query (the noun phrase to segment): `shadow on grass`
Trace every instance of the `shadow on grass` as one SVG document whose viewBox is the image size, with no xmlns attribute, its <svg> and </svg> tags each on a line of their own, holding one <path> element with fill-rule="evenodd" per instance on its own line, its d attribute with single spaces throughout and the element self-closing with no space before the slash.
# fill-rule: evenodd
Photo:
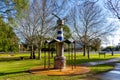
<svg viewBox="0 0 120 80">
<path fill-rule="evenodd" d="M 29 71 L 19 71 L 17 72 L 13 72 L 3 73 L 5 72 L 1 73 L 0 71 L 0 76 L 6 76 L 4 75 L 14 74 L 23 73 L 27 73 Z"/>
<path fill-rule="evenodd" d="M 1 63 L 2 62 L 6 62 L 7 60 L 7 62 L 12 61 L 17 61 L 24 60 L 28 60 L 30 58 L 28 56 L 24 56 L 23 55 L 24 59 L 21 59 L 21 57 L 8 57 L 0 58 Z"/>
</svg>

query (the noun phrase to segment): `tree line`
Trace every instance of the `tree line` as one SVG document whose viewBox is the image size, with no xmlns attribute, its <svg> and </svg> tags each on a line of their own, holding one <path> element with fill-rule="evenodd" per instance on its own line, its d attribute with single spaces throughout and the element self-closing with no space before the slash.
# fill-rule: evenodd
<svg viewBox="0 0 120 80">
<path fill-rule="evenodd" d="M 83 51 L 83 56 L 88 56 L 88 58 L 90 58 L 89 54 L 90 48 L 96 48 L 96 50 L 99 50 L 101 43 L 106 40 L 107 36 L 112 34 L 115 30 L 116 29 L 113 23 L 108 23 L 106 19 L 106 16 L 102 8 L 99 4 L 99 0 L 87 0 L 81 1 L 83 0 L 77 0 L 77 2 L 75 2 L 71 0 L 60 0 L 62 1 L 56 0 L 6 0 L 1 1 L 6 5 L 7 9 L 5 10 L 0 9 L 1 15 L 2 16 L 1 19 L 7 16 L 7 18 L 9 25 L 14 30 L 10 31 L 14 33 L 15 30 L 15 34 L 16 38 L 18 35 L 19 39 L 20 40 L 24 42 L 22 43 L 27 43 L 27 45 L 29 45 L 31 49 L 30 58 L 35 58 L 34 47 L 34 45 L 36 45 L 38 53 L 38 59 L 42 58 L 41 57 L 41 53 L 42 45 L 44 45 L 44 42 L 47 38 L 47 40 L 51 40 L 55 38 L 56 38 L 56 26 L 57 28 L 56 21 L 57 19 L 51 14 L 54 13 L 61 17 L 64 21 L 65 20 L 66 30 L 64 34 L 66 39 L 71 38 L 83 46 L 84 50 Z M 114 12 L 113 8 L 109 8 L 112 6 L 109 6 L 111 1 L 111 5 L 112 4 L 112 0 L 109 0 L 104 4 L 111 10 Z M 119 19 L 118 15 L 115 14 L 118 18 Z M 119 14 L 119 10 L 117 13 Z M 118 0 L 118 4 L 119 2 L 119 0 Z M 115 11 L 116 14 L 116 10 Z M 97 48 L 96 46 L 97 44 Z"/>
</svg>

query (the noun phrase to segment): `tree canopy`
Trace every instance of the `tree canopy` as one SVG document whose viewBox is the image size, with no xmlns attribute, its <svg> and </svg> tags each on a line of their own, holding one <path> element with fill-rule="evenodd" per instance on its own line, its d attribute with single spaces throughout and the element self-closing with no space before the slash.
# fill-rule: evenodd
<svg viewBox="0 0 120 80">
<path fill-rule="evenodd" d="M 0 21 L 0 35 L 1 33 L 0 40 L 0 51 L 6 52 L 11 51 L 17 51 L 18 49 L 18 39 L 12 28 L 8 25 L 10 24 L 5 23 L 1 18 Z"/>
<path fill-rule="evenodd" d="M 2 18 L 6 18 L 18 16 L 19 15 L 20 16 L 22 10 L 25 9 L 27 8 L 25 7 L 27 7 L 29 2 L 27 1 L 29 0 L 0 0 L 0 14 Z"/>
<path fill-rule="evenodd" d="M 114 28 L 112 24 L 107 23 L 105 16 L 99 4 L 98 5 L 98 0 L 75 0 L 77 1 L 69 0 L 1 0 L 0 3 L 0 15 L 4 17 L 7 17 L 8 21 L 8 23 L 6 23 L 2 21 L 2 23 L 5 26 L 11 30 L 11 34 L 15 35 L 13 29 L 16 28 L 17 35 L 21 38 L 19 39 L 29 42 L 30 47 L 31 46 L 34 47 L 34 45 L 37 45 L 38 49 L 38 56 L 40 56 L 42 45 L 44 41 L 43 39 L 46 38 L 51 39 L 51 37 L 53 38 L 56 32 L 52 30 L 52 27 L 56 25 L 56 20 L 55 16 L 52 15 L 53 12 L 63 20 L 67 19 L 66 20 L 66 24 L 63 26 L 64 34 L 64 38 L 67 39 L 71 38 L 71 37 L 78 41 L 80 41 L 85 47 L 89 52 L 89 47 L 90 45 L 94 40 L 99 38 L 102 42 L 102 38 L 103 38 L 109 35 L 114 31 Z M 2 34 L 1 38 L 4 37 L 5 34 L 2 33 L 4 31 L 8 32 L 6 31 L 8 30 L 2 30 L 3 25 L 2 25 L 1 29 L 1 34 Z M 8 34 L 6 34 L 6 36 L 10 35 Z M 9 40 L 9 38 L 7 36 L 8 39 L 6 40 Z M 4 43 L 7 44 L 7 43 L 8 42 Z M 34 48 L 33 51 L 34 53 Z M 32 54 L 32 49 L 31 52 Z M 53 32 L 53 36 L 52 34 Z"/>
</svg>

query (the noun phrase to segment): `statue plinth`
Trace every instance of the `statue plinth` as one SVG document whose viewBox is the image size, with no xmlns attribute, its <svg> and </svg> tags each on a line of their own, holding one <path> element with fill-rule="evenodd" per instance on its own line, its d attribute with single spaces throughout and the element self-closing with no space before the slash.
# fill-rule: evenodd
<svg viewBox="0 0 120 80">
<path fill-rule="evenodd" d="M 54 68 L 57 69 L 62 69 L 66 67 L 66 59 L 64 55 L 64 43 L 62 42 L 56 42 L 56 46 L 57 54 L 54 58 Z"/>
<path fill-rule="evenodd" d="M 54 68 L 57 69 L 62 69 L 66 67 L 66 58 L 63 56 L 56 56 L 54 59 Z"/>
</svg>

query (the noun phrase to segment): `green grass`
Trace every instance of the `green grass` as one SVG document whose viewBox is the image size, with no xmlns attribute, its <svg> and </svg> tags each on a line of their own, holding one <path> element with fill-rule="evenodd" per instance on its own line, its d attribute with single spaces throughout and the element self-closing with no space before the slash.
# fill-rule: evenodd
<svg viewBox="0 0 120 80">
<path fill-rule="evenodd" d="M 78 76 L 45 76 L 33 74 L 21 74 L 20 76 L 20 73 L 18 77 L 18 75 L 11 76 L 13 77 L 9 76 L 7 78 L 1 79 L 0 80 L 8 80 L 6 79 L 11 80 L 77 80 L 82 78 L 83 76 L 84 78 L 84 75 Z"/>
<path fill-rule="evenodd" d="M 43 76 L 39 75 L 31 74 L 27 72 L 26 71 L 31 68 L 35 66 L 38 66 L 43 65 L 44 60 L 43 56 L 44 56 L 42 53 L 42 59 L 40 60 L 35 59 L 33 60 L 29 59 L 29 54 L 25 53 L 27 54 L 23 54 L 23 53 L 21 54 L 12 54 L 12 56 L 9 55 L 11 54 L 0 54 L 0 80 L 8 80 L 6 79 L 11 80 L 74 80 L 81 79 L 81 78 L 86 76 L 86 73 L 85 75 L 69 76 Z M 91 62 L 96 61 L 104 60 L 112 58 L 116 58 L 120 56 L 120 54 L 116 54 L 113 56 L 112 56 L 109 54 L 106 55 L 106 57 L 105 59 L 102 55 L 99 59 L 99 55 L 97 54 L 92 54 L 90 55 L 90 59 L 86 58 L 88 57 L 83 57 L 82 54 L 77 54 L 77 56 L 76 63 L 79 64 L 87 62 Z M 103 72 L 101 71 L 106 71 L 113 68 L 113 66 L 105 65 L 100 65 L 96 66 L 90 67 L 92 73 Z M 26 58 L 24 60 L 20 60 L 21 55 L 22 56 Z M 69 64 L 68 56 L 66 53 L 65 56 L 67 57 L 67 61 L 68 63 L 66 64 Z M 53 58 L 51 58 L 51 62 L 53 65 Z"/>
<path fill-rule="evenodd" d="M 105 64 L 107 65 L 103 64 L 105 65 L 99 65 L 88 67 L 91 69 L 92 73 L 99 73 L 104 72 L 110 70 L 114 68 L 114 66 L 109 65 Z"/>
</svg>

